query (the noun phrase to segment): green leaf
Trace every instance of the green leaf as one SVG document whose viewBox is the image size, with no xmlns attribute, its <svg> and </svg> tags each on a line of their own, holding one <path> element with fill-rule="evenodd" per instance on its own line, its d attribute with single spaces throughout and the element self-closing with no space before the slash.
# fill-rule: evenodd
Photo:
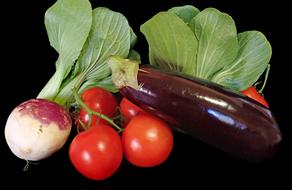
<svg viewBox="0 0 292 190">
<path fill-rule="evenodd" d="M 266 38 L 261 32 L 255 31 L 246 31 L 238 34 L 238 40 L 240 48 L 237 57 L 233 63 L 229 66 L 223 67 L 225 68 L 212 79 L 212 80 L 222 85 L 239 91 L 244 90 L 255 83 L 266 69 L 270 60 L 272 53 L 272 49 L 269 43 Z"/>
<path fill-rule="evenodd" d="M 213 75 L 225 66 L 229 65 L 235 58 L 237 54 L 238 50 L 237 32 L 234 21 L 228 14 L 222 13 L 216 9 L 212 8 L 207 8 L 200 12 L 197 16 L 192 19 L 190 23 L 190 27 L 194 32 L 198 40 L 197 65 L 196 70 L 196 76 L 206 79 L 211 79 Z"/>
<path fill-rule="evenodd" d="M 90 2 L 87 0 L 58 0 L 53 6 L 48 9 L 45 15 L 45 24 L 51 46 L 55 48 L 61 58 L 62 61 L 69 61 L 68 66 L 74 62 L 78 57 L 90 30 L 92 18 L 92 12 Z M 68 63 L 61 63 L 66 65 Z"/>
<path fill-rule="evenodd" d="M 133 48 L 137 41 L 137 36 L 136 35 L 132 29 L 131 27 L 130 29 L 130 33 L 131 31 L 130 36 L 130 45 L 131 43 L 130 47 Z"/>
<path fill-rule="evenodd" d="M 114 93 L 118 92 L 118 91 L 117 87 L 113 84 L 111 76 L 108 77 L 103 79 L 102 80 L 95 83 L 94 82 L 94 86 L 102 87 L 103 88 Z"/>
<path fill-rule="evenodd" d="M 138 62 L 139 63 L 141 63 L 141 59 L 140 55 L 136 50 L 132 49 L 131 49 L 129 54 L 128 59 L 134 60 Z"/>
<path fill-rule="evenodd" d="M 56 72 L 43 89 L 38 96 L 38 98 L 42 98 L 53 99 L 58 92 L 61 85 L 63 79 L 67 76 L 71 69 L 71 68 L 78 57 L 85 42 L 91 27 L 92 16 L 91 3 L 87 0 L 58 0 L 55 4 L 48 9 L 45 14 L 45 24 L 50 43 L 53 48 L 60 54 L 56 63 Z"/>
<path fill-rule="evenodd" d="M 141 26 L 141 31 L 144 34 L 149 45 L 149 59 L 150 63 L 164 69 L 178 71 L 189 75 L 206 79 L 223 85 L 234 90 L 243 90 L 250 86 L 257 81 L 267 67 L 271 56 L 272 50 L 270 44 L 262 33 L 256 31 L 244 32 L 237 35 L 236 27 L 234 21 L 229 15 L 214 8 L 208 8 L 200 12 L 195 7 L 188 6 L 176 7 L 169 10 L 168 13 L 163 12 L 159 13 Z"/>
<path fill-rule="evenodd" d="M 93 19 L 92 28 L 88 37 L 87 41 L 80 57 L 79 61 L 83 68 L 83 70 L 92 69 L 88 72 L 88 76 L 96 75 L 95 71 L 99 72 L 100 67 L 105 67 L 109 74 L 110 73 L 110 69 L 106 62 L 107 58 L 112 55 L 118 55 L 125 58 L 128 56 L 130 48 L 131 43 L 131 39 L 135 39 L 134 35 L 131 31 L 131 29 L 126 18 L 122 14 L 112 11 L 107 8 L 100 7 L 93 10 Z"/>
<path fill-rule="evenodd" d="M 168 12 L 174 13 L 175 14 L 180 18 L 187 24 L 190 23 L 190 22 L 194 16 L 195 17 L 200 11 L 197 8 L 191 5 L 186 5 L 182 6 L 174 7 L 168 10 Z"/>
<path fill-rule="evenodd" d="M 63 104 L 67 101 L 67 97 L 73 87 L 81 90 L 86 88 L 89 86 L 96 84 L 106 78 L 111 74 L 111 70 L 107 64 L 107 60 L 110 56 L 115 55 L 125 58 L 127 58 L 130 50 L 131 42 L 134 43 L 136 37 L 131 28 L 126 18 L 121 14 L 117 12 L 111 11 L 109 8 L 100 7 L 93 10 L 93 15 L 91 31 L 90 32 L 77 63 L 80 67 L 80 73 L 69 83 L 62 89 L 55 99 L 56 102 Z"/>
<path fill-rule="evenodd" d="M 83 91 L 89 87 L 94 86 L 102 87 L 103 88 L 114 93 L 118 92 L 118 89 L 117 88 L 113 83 L 111 79 L 111 75 L 109 75 L 109 76 L 98 81 L 92 80 L 86 80 L 83 84 L 78 90 L 78 93 L 82 93 Z"/>
<path fill-rule="evenodd" d="M 190 28 L 179 17 L 173 13 L 167 12 L 161 12 L 156 15 L 141 26 L 140 30 L 145 36 L 148 42 L 149 46 L 149 57 L 151 65 L 156 65 L 165 69 L 179 71 L 189 74 L 195 74 L 197 45 L 197 40 Z"/>
</svg>

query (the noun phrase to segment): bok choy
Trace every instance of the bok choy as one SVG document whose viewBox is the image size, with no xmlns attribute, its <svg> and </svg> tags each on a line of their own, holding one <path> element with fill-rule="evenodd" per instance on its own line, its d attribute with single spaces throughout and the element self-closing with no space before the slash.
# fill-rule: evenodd
<svg viewBox="0 0 292 190">
<path fill-rule="evenodd" d="M 264 35 L 258 31 L 249 31 L 238 33 L 234 22 L 231 16 L 214 8 L 207 8 L 201 11 L 190 5 L 179 7 L 175 7 L 165 12 L 160 12 L 141 26 L 141 32 L 144 34 L 149 45 L 149 59 L 151 64 L 167 70 L 172 70 L 181 72 L 185 74 L 209 80 L 235 90 L 240 91 L 246 89 L 257 81 L 267 67 L 271 57 L 272 51 L 270 44 Z"/>
<path fill-rule="evenodd" d="M 79 92 L 90 86 L 101 86 L 112 91 L 116 91 L 115 87 L 112 83 L 110 77 L 111 71 L 107 63 L 107 58 L 112 55 L 117 55 L 125 58 L 129 57 L 139 59 L 139 54 L 132 49 L 137 39 L 126 18 L 120 13 L 112 11 L 109 8 L 99 7 L 91 11 L 89 2 L 86 0 L 78 0 L 81 2 L 87 2 L 87 8 L 82 9 L 82 6 L 77 6 L 76 1 L 64 0 L 60 0 L 46 12 L 45 22 L 50 42 L 59 54 L 56 64 L 56 72 L 38 96 L 38 98 L 43 98 L 48 99 L 63 105 L 70 104 L 73 98 L 72 88 L 77 88 Z M 76 2 L 76 9 L 67 7 L 73 6 Z"/>
</svg>

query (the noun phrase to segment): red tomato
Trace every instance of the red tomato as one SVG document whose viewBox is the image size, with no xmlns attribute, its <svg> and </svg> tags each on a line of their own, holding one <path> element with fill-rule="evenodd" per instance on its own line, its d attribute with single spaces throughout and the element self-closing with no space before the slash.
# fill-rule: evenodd
<svg viewBox="0 0 292 190">
<path fill-rule="evenodd" d="M 254 100 L 260 103 L 268 108 L 269 108 L 269 106 L 267 102 L 261 94 L 257 91 L 255 87 L 252 86 L 248 88 L 245 90 L 240 92 L 242 93 Z"/>
<path fill-rule="evenodd" d="M 77 170 L 82 174 L 87 177 L 91 179 L 98 180 L 102 180 L 107 178 L 113 175 L 118 169 L 121 163 L 122 159 L 122 146 L 120 137 L 118 133 L 112 128 L 106 125 L 98 125 L 94 126 L 87 130 L 78 134 L 73 140 L 70 146 L 69 151 L 69 156 L 71 161 Z"/>
<path fill-rule="evenodd" d="M 118 105 L 117 101 L 112 93 L 104 89 L 97 87 L 93 87 L 86 89 L 82 94 L 82 99 L 87 106 L 92 110 L 103 114 L 108 116 L 109 117 L 113 117 L 117 110 Z M 89 116 L 84 108 L 81 108 L 78 119 L 86 125 L 87 125 L 89 120 Z M 105 120 L 101 119 L 97 116 L 92 116 L 92 125 L 99 124 L 97 123 L 104 124 L 108 124 Z"/>
<path fill-rule="evenodd" d="M 173 136 L 171 131 L 167 124 L 161 120 L 153 116 L 149 115 L 139 114 L 130 121 L 124 130 L 122 134 L 122 143 L 125 155 L 128 161 L 134 165 L 142 167 L 150 167 L 158 165 L 165 161 L 168 157 L 172 149 L 173 143 Z"/>
<path fill-rule="evenodd" d="M 122 116 L 123 114 L 124 124 L 126 124 L 134 117 L 140 113 L 146 113 L 146 112 L 136 105 L 130 101 L 126 98 L 124 97 L 120 103 L 120 108 Z"/>
</svg>

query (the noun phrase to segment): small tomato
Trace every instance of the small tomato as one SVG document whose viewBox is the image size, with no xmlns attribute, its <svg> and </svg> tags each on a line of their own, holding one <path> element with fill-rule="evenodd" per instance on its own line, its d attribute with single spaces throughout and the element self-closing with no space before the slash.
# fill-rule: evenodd
<svg viewBox="0 0 292 190">
<path fill-rule="evenodd" d="M 269 108 L 269 106 L 267 102 L 261 94 L 257 91 L 255 87 L 252 86 L 250 87 L 245 90 L 241 91 L 241 93 L 256 101 L 260 103 L 268 108 Z"/>
<path fill-rule="evenodd" d="M 136 105 L 130 101 L 126 98 L 124 97 L 120 103 L 120 108 L 122 116 L 123 116 L 124 124 L 126 124 L 134 117 L 140 113 L 146 113 L 146 112 Z"/>
</svg>

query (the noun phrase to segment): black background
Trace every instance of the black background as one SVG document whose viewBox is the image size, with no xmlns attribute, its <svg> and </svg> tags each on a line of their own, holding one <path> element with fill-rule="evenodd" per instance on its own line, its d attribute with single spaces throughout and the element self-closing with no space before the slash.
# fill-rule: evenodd
<svg viewBox="0 0 292 190">
<path fill-rule="evenodd" d="M 291 157 L 291 125 L 287 116 L 292 113 L 289 107 L 290 92 L 286 92 L 290 85 L 289 68 L 291 60 L 289 56 L 289 37 L 288 32 L 289 20 L 287 6 L 279 1 L 233 0 L 195 0 L 191 1 L 185 0 L 138 0 L 134 1 L 120 0 L 91 0 L 92 7 L 103 6 L 125 14 L 138 37 L 136 48 L 141 54 L 143 62 L 147 62 L 148 47 L 146 42 L 139 30 L 140 25 L 160 11 L 166 10 L 172 7 L 187 4 L 192 4 L 201 10 L 207 7 L 214 7 L 231 15 L 235 21 L 239 33 L 246 30 L 258 30 L 264 33 L 272 45 L 273 51 L 270 75 L 264 92 L 265 97 L 278 121 L 283 135 L 283 140 L 279 147 L 279 151 L 273 160 L 260 163 L 249 163 L 230 156 L 183 134 L 174 133 L 175 142 L 173 151 L 169 159 L 159 167 L 144 169 L 135 167 L 124 161 L 118 172 L 111 178 L 101 182 L 89 180 L 79 174 L 70 163 L 68 156 L 68 146 L 72 138 L 72 134 L 64 148 L 49 158 L 31 166 L 27 172 L 21 171 L 26 162 L 19 159 L 11 153 L 5 141 L 4 134 L 5 122 L 12 109 L 20 103 L 36 96 L 54 72 L 54 63 L 57 57 L 56 52 L 50 47 L 44 25 L 44 12 L 56 1 L 50 0 L 41 0 L 37 1 L 12 1 L 1 5 L 1 66 L 0 137 L 1 142 L 0 149 L 1 160 L 0 167 L 1 175 L 0 179 L 1 189 L 6 189 L 18 186 L 24 189 L 40 189 L 64 187 L 70 189 L 106 189 L 124 187 L 134 187 L 138 189 L 147 187 L 154 188 L 158 186 L 171 187 L 175 186 L 193 189 L 203 186 L 204 188 L 212 186 L 225 188 L 229 187 L 233 188 L 244 187 L 250 188 L 259 187 L 267 187 L 288 185 L 292 178 Z M 6 182 L 9 186 L 5 186 Z"/>
</svg>

